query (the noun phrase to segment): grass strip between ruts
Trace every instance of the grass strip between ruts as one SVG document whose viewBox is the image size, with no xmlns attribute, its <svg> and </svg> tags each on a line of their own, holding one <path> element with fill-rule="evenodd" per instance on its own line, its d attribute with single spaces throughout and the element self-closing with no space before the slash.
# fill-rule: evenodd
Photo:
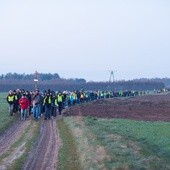
<svg viewBox="0 0 170 170">
<path fill-rule="evenodd" d="M 59 155 L 58 168 L 56 169 L 61 170 L 78 170 L 82 169 L 80 163 L 78 154 L 76 146 L 75 140 L 67 124 L 62 120 L 58 120 L 57 123 L 58 128 L 59 130 L 59 134 L 62 142 L 61 147 L 59 151 Z"/>
</svg>

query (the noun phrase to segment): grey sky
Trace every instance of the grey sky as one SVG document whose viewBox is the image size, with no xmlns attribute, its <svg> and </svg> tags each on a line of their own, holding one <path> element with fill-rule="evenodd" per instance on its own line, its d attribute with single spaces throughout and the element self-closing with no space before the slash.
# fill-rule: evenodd
<svg viewBox="0 0 170 170">
<path fill-rule="evenodd" d="M 84 78 L 88 81 L 109 81 L 109 70 L 116 70 L 115 75 L 115 80 L 140 78 L 144 77 L 148 78 L 159 77 L 170 77 L 170 0 L 76 0 L 31 0 L 27 1 L 19 0 L 0 0 L 0 57 L 1 61 L 0 74 L 9 72 L 26 73 L 32 73 L 36 70 L 45 73 L 58 73 L 61 77 L 68 78 Z"/>
</svg>

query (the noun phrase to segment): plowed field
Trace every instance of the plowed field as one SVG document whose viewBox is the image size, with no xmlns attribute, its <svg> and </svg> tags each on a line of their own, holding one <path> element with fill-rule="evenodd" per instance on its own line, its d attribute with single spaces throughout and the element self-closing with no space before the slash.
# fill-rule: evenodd
<svg viewBox="0 0 170 170">
<path fill-rule="evenodd" d="M 103 99 L 97 100 L 90 103 L 85 103 L 81 105 L 67 109 L 65 113 L 64 112 L 65 116 L 75 116 L 79 115 L 88 116 L 92 116 L 104 118 L 117 118 L 132 119 L 136 120 L 153 121 L 170 121 L 170 94 L 162 94 L 158 95 L 154 95 L 142 96 L 125 98 L 121 98 Z"/>
</svg>

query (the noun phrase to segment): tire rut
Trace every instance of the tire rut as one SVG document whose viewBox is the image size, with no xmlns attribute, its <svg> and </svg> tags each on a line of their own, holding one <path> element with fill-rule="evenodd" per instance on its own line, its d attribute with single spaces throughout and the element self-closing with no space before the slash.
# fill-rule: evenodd
<svg viewBox="0 0 170 170">
<path fill-rule="evenodd" d="M 26 121 L 19 121 L 17 122 L 8 129 L 2 134 L 0 136 L 0 156 L 2 156 L 6 151 L 7 153 L 7 149 L 8 151 L 12 145 L 13 144 L 20 138 L 24 131 L 29 125 L 31 121 L 32 120 L 28 120 Z"/>
<path fill-rule="evenodd" d="M 56 121 L 52 120 L 43 120 L 41 129 L 39 141 L 38 141 L 36 146 L 34 147 L 34 151 L 30 154 L 27 160 L 23 169 L 26 170 L 38 170 L 36 169 L 43 170 L 52 170 L 57 168 L 57 163 L 59 144 L 59 138 L 56 126 Z"/>
</svg>

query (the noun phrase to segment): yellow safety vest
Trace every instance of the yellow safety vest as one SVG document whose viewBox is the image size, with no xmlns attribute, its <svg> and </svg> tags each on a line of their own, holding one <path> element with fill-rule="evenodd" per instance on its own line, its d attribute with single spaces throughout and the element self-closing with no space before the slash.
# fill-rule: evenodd
<svg viewBox="0 0 170 170">
<path fill-rule="evenodd" d="M 56 98 L 54 102 L 55 106 L 58 106 L 57 100 Z"/>
<path fill-rule="evenodd" d="M 52 100 L 50 96 L 48 99 L 48 104 L 51 104 L 52 102 Z M 44 105 L 47 97 L 48 96 L 45 96 L 43 104 L 44 102 Z"/>
<path fill-rule="evenodd" d="M 58 102 L 62 102 L 62 95 L 58 95 Z"/>
<path fill-rule="evenodd" d="M 52 102 L 52 101 L 51 97 L 49 97 L 48 102 L 50 105 Z"/>
<path fill-rule="evenodd" d="M 18 96 L 16 94 L 15 96 L 15 100 L 18 100 Z"/>
<path fill-rule="evenodd" d="M 8 100 L 9 102 L 13 102 L 14 100 L 14 95 L 10 96 L 8 96 Z"/>
</svg>

